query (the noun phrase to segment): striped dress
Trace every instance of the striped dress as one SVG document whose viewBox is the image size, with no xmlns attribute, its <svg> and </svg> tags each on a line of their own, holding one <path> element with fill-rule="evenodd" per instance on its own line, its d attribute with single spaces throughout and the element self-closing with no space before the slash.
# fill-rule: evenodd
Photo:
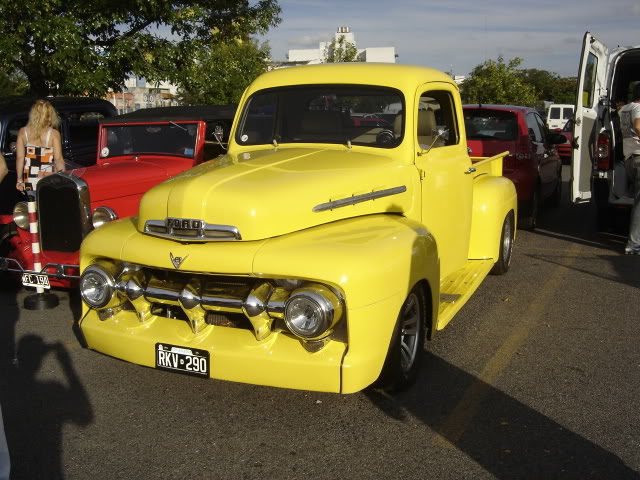
<svg viewBox="0 0 640 480">
<path fill-rule="evenodd" d="M 54 168 L 53 147 L 49 147 L 49 143 L 52 129 L 50 128 L 47 133 L 44 146 L 37 145 L 29 143 L 29 138 L 27 129 L 25 127 L 26 145 L 26 152 L 24 166 L 24 170 L 25 190 L 35 190 L 38 181 L 48 173 L 54 173 Z"/>
</svg>

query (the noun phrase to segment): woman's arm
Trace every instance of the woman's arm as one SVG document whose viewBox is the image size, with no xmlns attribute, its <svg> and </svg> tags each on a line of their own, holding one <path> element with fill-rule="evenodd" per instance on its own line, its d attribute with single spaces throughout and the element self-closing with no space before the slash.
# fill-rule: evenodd
<svg viewBox="0 0 640 480">
<path fill-rule="evenodd" d="M 0 181 L 2 181 L 8 172 L 7 165 L 6 167 L 6 162 L 1 152 L 0 154 Z"/>
<path fill-rule="evenodd" d="M 53 169 L 57 172 L 61 172 L 65 170 L 65 164 L 62 151 L 61 138 L 61 133 L 57 130 L 53 129 L 52 133 L 53 153 L 54 162 L 55 168 Z"/>
<path fill-rule="evenodd" d="M 24 191 L 24 161 L 26 150 L 24 138 L 23 137 L 25 136 L 24 127 L 19 130 L 16 143 L 16 171 L 17 181 L 16 188 L 21 191 Z"/>
</svg>

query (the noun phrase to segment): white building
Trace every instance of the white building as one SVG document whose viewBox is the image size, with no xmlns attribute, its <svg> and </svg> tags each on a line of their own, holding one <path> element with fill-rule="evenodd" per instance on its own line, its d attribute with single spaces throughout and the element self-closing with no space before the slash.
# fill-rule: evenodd
<svg viewBox="0 0 640 480">
<path fill-rule="evenodd" d="M 354 34 L 351 32 L 349 27 L 339 27 L 334 37 L 336 42 L 340 41 L 340 37 L 344 37 L 344 41 L 353 44 L 357 49 L 359 61 L 370 62 L 395 63 L 397 56 L 395 51 L 395 47 L 371 47 L 362 49 L 357 47 Z M 283 62 L 283 66 L 288 65 L 314 64 L 323 63 L 326 49 L 329 42 L 320 42 L 317 49 L 293 49 L 288 51 L 288 62 Z"/>
<path fill-rule="evenodd" d="M 109 92 L 105 98 L 113 103 L 120 113 L 126 113 L 145 108 L 172 106 L 179 105 L 177 98 L 178 87 L 168 82 L 151 83 L 142 78 L 130 77 L 125 80 L 124 87 L 121 92 Z"/>
</svg>

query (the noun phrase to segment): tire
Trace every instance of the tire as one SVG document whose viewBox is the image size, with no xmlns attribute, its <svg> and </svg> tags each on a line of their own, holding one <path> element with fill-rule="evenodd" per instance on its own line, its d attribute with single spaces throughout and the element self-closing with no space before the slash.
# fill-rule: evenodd
<svg viewBox="0 0 640 480">
<path fill-rule="evenodd" d="M 515 231 L 514 226 L 514 216 L 513 212 L 509 212 L 505 218 L 502 229 L 499 248 L 499 256 L 490 273 L 494 275 L 500 275 L 504 274 L 509 270 L 512 258 L 514 238 Z"/>
<path fill-rule="evenodd" d="M 539 210 L 540 205 L 539 196 L 539 189 L 537 186 L 534 191 L 533 195 L 526 208 L 527 216 L 520 219 L 519 223 L 519 227 L 526 230 L 532 231 L 536 229 Z"/>
<path fill-rule="evenodd" d="M 393 332 L 387 357 L 381 373 L 375 385 L 389 393 L 393 393 L 405 390 L 415 382 L 424 357 L 424 345 L 426 334 L 426 303 L 424 293 L 417 285 L 411 291 L 402 306 Z"/>
</svg>

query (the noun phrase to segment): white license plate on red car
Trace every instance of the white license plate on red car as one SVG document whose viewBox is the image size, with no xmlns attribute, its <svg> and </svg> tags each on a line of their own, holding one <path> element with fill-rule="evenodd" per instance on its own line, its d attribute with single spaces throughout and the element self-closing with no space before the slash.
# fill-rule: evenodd
<svg viewBox="0 0 640 480">
<path fill-rule="evenodd" d="M 156 343 L 155 350 L 156 368 L 169 371 L 202 377 L 209 378 L 209 352 L 206 350 L 190 348 L 162 343 Z"/>
<path fill-rule="evenodd" d="M 45 289 L 49 289 L 50 287 L 49 279 L 47 275 L 30 273 L 22 273 L 22 283 L 24 286 L 45 288 Z"/>
</svg>

